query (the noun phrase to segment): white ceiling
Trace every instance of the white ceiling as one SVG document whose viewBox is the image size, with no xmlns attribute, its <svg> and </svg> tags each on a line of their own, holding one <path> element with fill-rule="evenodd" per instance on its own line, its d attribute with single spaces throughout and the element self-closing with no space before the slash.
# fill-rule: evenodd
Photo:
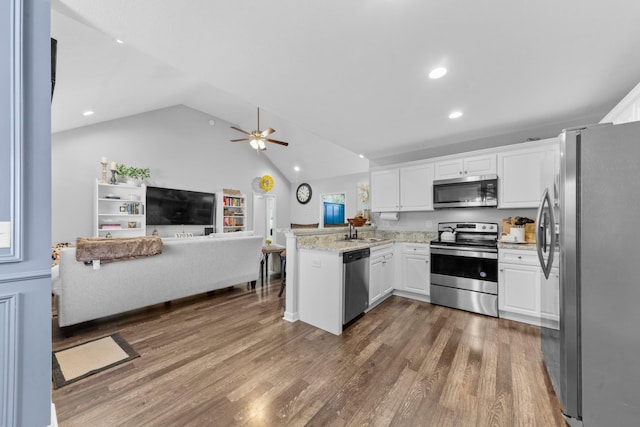
<svg viewBox="0 0 640 427">
<path fill-rule="evenodd" d="M 289 148 L 271 145 L 265 154 L 292 182 L 366 171 L 369 163 L 356 155 L 360 153 L 380 164 L 396 159 L 418 158 L 421 151 L 481 138 L 518 142 L 530 137 L 551 137 L 566 125 L 599 121 L 640 79 L 640 3 L 636 0 L 511 0 L 475 1 L 381 0 L 238 0 L 234 1 L 194 0 L 187 2 L 163 0 L 52 0 L 52 35 L 59 40 L 57 84 L 52 109 L 52 130 L 60 131 L 181 103 L 252 131 L 255 127 L 255 106 L 261 106 L 261 124 L 278 130 L 272 137 L 290 142 Z M 434 67 L 444 65 L 450 72 L 441 80 L 430 80 L 425 76 Z M 456 108 L 464 111 L 464 117 L 451 121 L 447 115 Z M 82 110 L 96 110 L 94 117 L 82 117 Z M 303 168 L 297 176 L 291 167 L 297 164 Z M 115 44 L 115 37 L 125 41 L 124 45 Z"/>
</svg>

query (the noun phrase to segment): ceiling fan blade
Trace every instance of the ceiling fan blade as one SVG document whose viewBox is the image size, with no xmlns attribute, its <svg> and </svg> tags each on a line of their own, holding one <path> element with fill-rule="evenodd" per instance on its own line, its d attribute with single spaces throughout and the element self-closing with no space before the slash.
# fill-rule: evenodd
<svg viewBox="0 0 640 427">
<path fill-rule="evenodd" d="M 231 126 L 231 128 L 238 131 L 248 135 L 251 135 L 251 133 L 237 127 L 233 126 Z"/>
<path fill-rule="evenodd" d="M 232 142 L 239 142 L 244 141 L 248 141 L 252 138 L 244 138 L 240 139 L 236 139 L 230 140 Z"/>
<path fill-rule="evenodd" d="M 269 128 L 261 132 L 261 136 L 264 137 L 266 137 L 275 132 L 275 129 L 271 128 Z"/>
<path fill-rule="evenodd" d="M 266 141 L 278 144 L 285 146 L 288 146 L 289 144 L 289 143 L 272 139 L 269 138 L 265 138 Z"/>
</svg>

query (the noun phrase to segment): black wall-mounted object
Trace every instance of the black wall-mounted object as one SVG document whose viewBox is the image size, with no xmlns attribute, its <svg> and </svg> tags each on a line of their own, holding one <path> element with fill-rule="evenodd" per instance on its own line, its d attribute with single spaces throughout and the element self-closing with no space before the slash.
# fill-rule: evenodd
<svg viewBox="0 0 640 427">
<path fill-rule="evenodd" d="M 53 96 L 55 86 L 56 76 L 57 54 L 57 40 L 52 38 L 51 39 L 51 99 Z"/>
<path fill-rule="evenodd" d="M 215 222 L 214 212 L 215 206 L 215 194 L 194 191 L 148 186 L 146 196 L 146 221 L 147 225 L 189 225 L 212 226 Z"/>
<path fill-rule="evenodd" d="M 213 233 L 213 227 L 205 227 L 204 230 L 204 236 L 209 235 Z"/>
</svg>

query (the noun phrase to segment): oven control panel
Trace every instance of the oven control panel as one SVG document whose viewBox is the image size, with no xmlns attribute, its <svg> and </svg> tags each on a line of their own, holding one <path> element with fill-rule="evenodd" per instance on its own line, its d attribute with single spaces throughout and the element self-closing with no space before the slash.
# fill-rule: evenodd
<svg viewBox="0 0 640 427">
<path fill-rule="evenodd" d="M 498 225 L 495 223 L 485 223 L 467 222 L 463 223 L 455 222 L 447 222 L 443 223 L 438 223 L 438 231 L 459 231 L 468 232 L 497 233 L 498 229 Z"/>
</svg>

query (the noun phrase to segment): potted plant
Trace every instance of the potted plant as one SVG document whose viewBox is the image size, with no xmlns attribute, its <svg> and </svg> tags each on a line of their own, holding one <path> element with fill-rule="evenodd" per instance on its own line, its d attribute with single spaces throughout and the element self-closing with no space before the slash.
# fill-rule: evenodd
<svg viewBox="0 0 640 427">
<path fill-rule="evenodd" d="M 116 164 L 116 174 L 123 179 L 124 179 L 130 184 L 139 185 L 141 181 L 150 177 L 150 169 L 148 168 L 127 167 L 126 165 L 122 164 Z"/>
</svg>

